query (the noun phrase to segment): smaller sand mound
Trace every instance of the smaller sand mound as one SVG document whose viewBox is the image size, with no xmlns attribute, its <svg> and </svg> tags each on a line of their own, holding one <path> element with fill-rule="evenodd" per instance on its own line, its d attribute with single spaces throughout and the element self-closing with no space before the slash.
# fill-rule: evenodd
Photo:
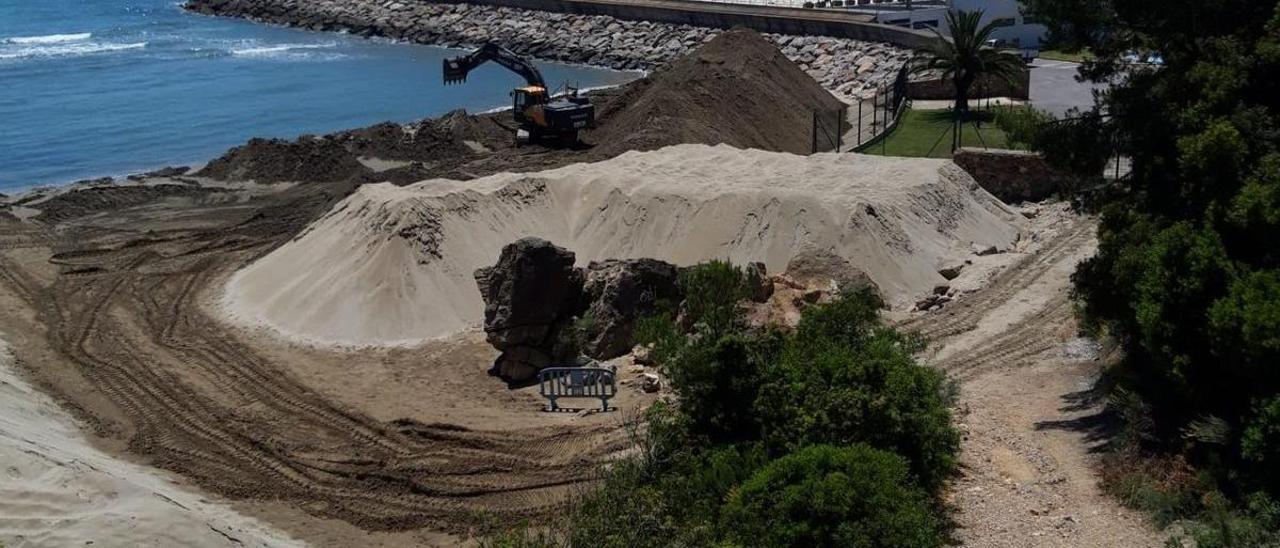
<svg viewBox="0 0 1280 548">
<path fill-rule="evenodd" d="M 196 175 L 222 180 L 253 180 L 259 183 L 292 182 L 334 182 L 343 180 L 368 170 L 334 138 L 304 136 L 294 141 L 288 141 L 280 139 L 253 139 L 244 145 L 232 149 L 222 156 L 212 161 Z"/>
<path fill-rule="evenodd" d="M 760 260 L 777 273 L 803 249 L 824 249 L 866 273 L 891 302 L 901 304 L 945 281 L 936 271 L 939 263 L 969 256 L 973 242 L 1007 248 L 1018 236 L 1021 217 L 980 189 L 969 176 L 949 161 L 832 154 L 808 156 L 699 145 L 681 145 L 650 152 L 632 152 L 600 163 L 575 165 L 537 173 L 505 173 L 465 182 L 437 179 L 402 187 L 385 184 L 364 185 L 292 241 L 231 276 L 223 300 L 224 310 L 245 324 L 269 326 L 299 341 L 356 346 L 410 344 L 477 326 L 485 309 L 472 272 L 495 262 L 503 246 L 525 236 L 538 236 L 574 251 L 580 266 L 595 260 L 650 257 L 684 266 L 719 257 L 742 264 Z"/>
<path fill-rule="evenodd" d="M 649 150 L 680 143 L 727 144 L 737 147 L 803 154 L 811 152 L 813 111 L 828 113 L 841 109 L 843 104 L 781 53 L 775 44 L 752 30 L 736 29 L 721 34 L 692 53 L 655 72 L 648 80 L 629 85 L 626 92 L 601 112 L 602 127 L 589 137 L 600 152 L 610 156 L 629 150 Z"/>
<path fill-rule="evenodd" d="M 244 145 L 233 148 L 207 165 L 197 175 L 220 180 L 252 180 L 262 183 L 287 182 L 338 182 L 359 176 L 376 181 L 403 180 L 394 173 L 374 172 L 361 162 L 361 157 L 387 161 L 416 162 L 433 165 L 458 163 L 476 155 L 475 149 L 466 142 L 510 141 L 509 133 L 488 118 L 470 116 L 460 109 L 440 117 L 405 125 L 387 122 L 363 128 L 335 133 L 321 137 L 304 136 L 292 141 L 277 139 L 253 139 Z"/>
</svg>

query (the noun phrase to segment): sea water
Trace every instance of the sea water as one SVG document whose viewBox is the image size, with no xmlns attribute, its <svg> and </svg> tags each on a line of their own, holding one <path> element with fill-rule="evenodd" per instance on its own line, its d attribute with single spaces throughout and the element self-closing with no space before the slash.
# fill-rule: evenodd
<svg viewBox="0 0 1280 548">
<path fill-rule="evenodd" d="M 170 165 L 201 163 L 252 137 L 295 137 L 363 126 L 385 120 L 410 121 L 461 108 L 476 112 L 510 105 L 509 91 L 524 82 L 516 75 L 490 63 L 472 73 L 465 85 L 442 85 L 441 61 L 462 51 L 330 33 L 319 33 L 185 13 L 177 0 L 0 0 L 0 192 L 91 177 L 127 174 Z M 614 85 L 635 78 L 636 74 L 589 67 L 538 63 L 550 85 L 568 82 L 584 87 Z"/>
</svg>

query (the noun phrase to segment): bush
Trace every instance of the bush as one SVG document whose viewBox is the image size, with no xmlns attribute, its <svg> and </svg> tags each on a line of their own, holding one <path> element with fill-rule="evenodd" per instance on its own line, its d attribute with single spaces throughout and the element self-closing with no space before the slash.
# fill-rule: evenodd
<svg viewBox="0 0 1280 548">
<path fill-rule="evenodd" d="M 564 524 L 556 524 L 556 535 L 512 534 L 493 546 L 655 546 L 812 546 L 938 546 L 941 540 L 936 495 L 953 466 L 958 441 L 944 399 L 949 387 L 941 373 L 915 363 L 911 355 L 923 348 L 923 342 L 879 325 L 880 300 L 872 291 L 843 294 L 832 302 L 807 308 L 795 332 L 747 329 L 739 304 L 748 288 L 742 271 L 724 262 L 714 262 L 687 269 L 680 278 L 687 299 L 681 308 L 683 330 L 669 311 L 638 322 L 637 338 L 653 347 L 653 358 L 666 372 L 678 403 L 657 402 L 647 413 L 631 456 L 609 465 L 597 490 L 575 499 Z"/>
<path fill-rule="evenodd" d="M 716 260 L 693 266 L 681 272 L 678 281 L 685 298 L 681 308 L 682 324 L 694 327 L 695 331 L 716 335 L 742 327 L 743 313 L 738 304 L 749 296 L 749 288 L 746 274 L 739 268 L 725 261 Z"/>
<path fill-rule="evenodd" d="M 931 512 L 926 492 L 912 485 L 907 465 L 899 456 L 863 445 L 840 448 L 822 445 L 809 447 L 772 462 L 750 478 L 729 498 L 724 511 L 724 529 L 733 540 L 744 546 L 813 547 L 827 546 L 852 547 L 940 547 L 939 523 Z"/>
<path fill-rule="evenodd" d="M 681 533 L 678 523 L 664 505 L 662 492 L 654 485 L 646 481 L 644 472 L 635 460 L 623 460 L 613 464 L 606 474 L 599 488 L 572 500 L 567 525 L 567 544 L 574 547 L 637 548 L 649 547 L 662 548 L 673 545 Z"/>
<path fill-rule="evenodd" d="M 1053 121 L 1053 117 L 1046 112 L 1029 107 L 1014 107 L 1010 108 L 1000 108 L 995 111 L 994 123 L 1006 134 L 1007 143 L 1013 148 L 1028 149 L 1034 148 L 1041 143 L 1040 135 L 1045 125 Z"/>
<path fill-rule="evenodd" d="M 671 385 L 680 396 L 681 410 L 689 419 L 692 433 L 708 437 L 712 443 L 743 441 L 758 438 L 759 428 L 753 406 L 771 353 L 767 341 L 750 335 L 734 334 L 723 336 L 715 340 L 690 344 L 666 367 Z"/>
<path fill-rule="evenodd" d="M 959 444 L 959 434 L 953 427 L 945 400 L 949 387 L 942 372 L 917 364 L 912 355 L 923 349 L 922 341 L 873 324 L 874 306 L 878 301 L 857 292 L 806 311 L 794 338 L 788 342 L 775 366 L 769 369 L 754 406 L 765 443 L 776 452 L 793 450 L 807 445 L 864 443 L 903 455 L 921 484 L 930 490 L 938 489 L 955 468 L 955 454 Z"/>
</svg>

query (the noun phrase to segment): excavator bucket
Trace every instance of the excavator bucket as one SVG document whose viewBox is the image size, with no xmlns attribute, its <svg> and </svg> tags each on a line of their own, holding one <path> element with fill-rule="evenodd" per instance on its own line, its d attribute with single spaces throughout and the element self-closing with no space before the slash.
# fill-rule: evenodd
<svg viewBox="0 0 1280 548">
<path fill-rule="evenodd" d="M 465 82 L 467 77 L 468 71 L 466 67 L 462 66 L 459 59 L 445 59 L 443 62 L 443 79 L 445 85 Z"/>
</svg>

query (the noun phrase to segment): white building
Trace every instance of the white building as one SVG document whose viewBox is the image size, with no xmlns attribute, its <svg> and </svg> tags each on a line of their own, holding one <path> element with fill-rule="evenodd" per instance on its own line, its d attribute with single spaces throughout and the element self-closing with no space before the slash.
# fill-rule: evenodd
<svg viewBox="0 0 1280 548">
<path fill-rule="evenodd" d="M 909 3 L 904 0 L 869 0 L 850 3 L 858 11 L 875 14 L 876 22 L 919 29 L 936 28 L 946 34 L 945 16 L 948 11 L 983 11 L 982 25 L 995 21 L 998 25 L 992 36 L 1010 46 L 1031 49 L 1038 48 L 1047 33 L 1047 27 L 1037 21 L 1033 17 L 1023 14 L 1023 8 L 1018 0 L 917 0 Z"/>
<path fill-rule="evenodd" d="M 982 26 L 995 20 L 999 26 L 993 33 L 993 38 L 1002 40 L 1010 45 L 1025 48 L 1038 48 L 1046 36 L 1048 28 L 1028 15 L 1024 15 L 1022 6 L 1018 0 L 949 0 L 951 10 L 968 11 L 983 10 Z"/>
</svg>

